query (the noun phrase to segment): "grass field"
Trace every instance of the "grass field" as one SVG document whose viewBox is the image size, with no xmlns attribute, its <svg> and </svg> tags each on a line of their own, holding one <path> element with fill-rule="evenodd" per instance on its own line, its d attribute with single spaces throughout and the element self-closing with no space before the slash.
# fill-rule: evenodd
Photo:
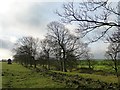
<svg viewBox="0 0 120 90">
<path fill-rule="evenodd" d="M 110 75 L 106 76 L 100 75 L 90 74 L 84 73 L 70 72 L 64 72 L 58 71 L 54 71 L 52 72 L 64 73 L 62 74 L 73 75 L 78 75 L 84 78 L 90 78 L 97 81 L 98 80 L 108 83 L 118 83 L 118 78 L 114 75 Z"/>
<path fill-rule="evenodd" d="M 44 76 L 40 73 L 38 73 L 29 69 L 26 68 L 22 66 L 15 63 L 11 64 L 13 65 L 8 65 L 5 61 L 3 64 L 2 62 L 2 88 L 64 88 L 65 86 L 65 84 L 64 83 L 54 82 L 51 78 L 51 77 Z"/>
<path fill-rule="evenodd" d="M 8 62 L 3 62 L 2 65 L 2 88 L 66 88 L 67 86 L 66 87 L 66 82 L 62 81 L 63 82 L 59 82 L 52 80 L 52 77 L 48 75 L 47 77 L 47 75 L 43 75 L 43 73 L 41 72 L 37 72 L 33 69 L 29 69 L 25 67 L 23 67 L 22 65 L 15 63 L 11 64 L 11 65 L 6 63 Z M 101 75 L 101 72 L 100 74 L 92 73 L 91 74 L 87 73 L 81 73 L 78 71 L 68 72 L 64 72 L 52 70 L 50 70 L 51 73 L 55 73 L 53 72 L 64 74 L 73 76 L 77 75 L 85 79 L 93 79 L 91 80 L 96 81 L 100 80 L 98 81 L 103 82 L 110 84 L 111 83 L 118 83 L 118 78 L 116 77 L 117 76 L 112 74 L 108 75 Z M 98 69 L 105 70 L 105 71 L 111 67 L 105 67 L 101 65 L 100 67 L 100 65 L 96 67 L 96 71 Z M 67 77 L 66 75 L 65 77 Z"/>
</svg>

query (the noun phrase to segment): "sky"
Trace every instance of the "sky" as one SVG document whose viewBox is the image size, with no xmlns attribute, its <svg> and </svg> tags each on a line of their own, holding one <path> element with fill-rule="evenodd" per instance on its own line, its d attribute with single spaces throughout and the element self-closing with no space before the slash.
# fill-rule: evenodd
<svg viewBox="0 0 120 90">
<path fill-rule="evenodd" d="M 47 32 L 47 28 L 46 25 L 52 21 L 56 21 L 61 19 L 55 14 L 55 10 L 61 8 L 64 0 L 58 0 L 51 2 L 47 0 L 44 0 L 44 2 L 41 0 L 0 0 L 0 60 L 3 59 L 13 58 L 12 57 L 13 53 L 12 52 L 12 48 L 13 48 L 15 43 L 17 39 L 22 37 L 25 36 L 30 36 L 37 37 L 41 39 L 43 39 Z M 108 45 L 108 44 L 101 42 L 103 41 L 98 41 L 88 46 L 91 48 L 91 52 L 94 54 L 94 58 L 98 58 L 99 59 L 104 58 L 104 53 L 105 55 L 106 48 Z M 74 29 L 74 26 L 70 25 L 67 25 L 68 28 L 72 30 Z"/>
</svg>

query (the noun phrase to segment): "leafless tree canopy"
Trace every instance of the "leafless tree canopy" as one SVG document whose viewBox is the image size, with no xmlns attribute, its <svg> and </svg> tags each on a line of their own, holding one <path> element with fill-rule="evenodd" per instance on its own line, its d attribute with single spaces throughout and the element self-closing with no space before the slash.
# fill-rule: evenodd
<svg viewBox="0 0 120 90">
<path fill-rule="evenodd" d="M 83 37 L 90 33 L 91 32 L 96 31 L 100 32 L 99 33 L 95 38 L 90 40 L 90 42 L 94 42 L 99 40 L 100 38 L 105 36 L 107 32 L 111 29 L 114 29 L 120 27 L 119 23 L 118 18 L 120 15 L 119 10 L 118 12 L 119 5 L 117 5 L 113 3 L 109 2 L 109 0 L 88 0 L 88 2 L 79 2 L 81 3 L 75 2 L 70 2 L 63 5 L 63 10 L 61 11 L 56 11 L 56 13 L 60 16 L 62 21 L 65 23 L 76 23 L 78 27 L 77 29 L 81 32 L 82 36 Z M 93 34 L 95 34 L 94 32 Z"/>
<path fill-rule="evenodd" d="M 72 60 L 81 58 L 83 54 L 84 54 L 87 47 L 87 44 L 82 43 L 80 40 L 80 38 L 70 33 L 68 29 L 67 28 L 66 29 L 64 25 L 58 22 L 55 21 L 50 23 L 49 22 L 48 27 L 49 31 L 48 36 L 51 42 L 53 42 L 51 45 L 53 44 L 54 48 L 53 46 L 54 50 L 54 54 L 55 52 L 59 58 L 60 56 L 62 61 L 63 59 L 63 71 L 65 71 L 66 67 L 66 62 L 69 56 L 73 56 L 76 57 Z"/>
<path fill-rule="evenodd" d="M 22 37 L 24 38 L 20 38 L 16 44 L 15 48 L 14 49 L 15 53 L 14 58 L 19 59 L 17 60 L 21 62 L 21 64 L 29 65 L 27 64 L 30 64 L 32 66 L 33 63 L 36 68 L 35 58 L 36 59 L 38 51 L 37 52 L 38 48 L 38 39 L 36 39 L 32 37 Z"/>
<path fill-rule="evenodd" d="M 120 35 L 119 37 L 120 33 L 119 35 L 120 32 L 119 31 L 113 34 L 112 35 L 111 37 L 107 38 L 107 41 L 111 44 L 108 46 L 108 50 L 106 51 L 106 55 L 108 58 L 109 56 L 111 60 L 112 58 L 113 64 L 113 68 L 115 69 L 117 77 L 118 75 L 119 77 L 118 72 L 118 65 L 120 61 L 119 62 L 120 56 L 120 42 L 119 44 L 120 40 Z"/>
</svg>

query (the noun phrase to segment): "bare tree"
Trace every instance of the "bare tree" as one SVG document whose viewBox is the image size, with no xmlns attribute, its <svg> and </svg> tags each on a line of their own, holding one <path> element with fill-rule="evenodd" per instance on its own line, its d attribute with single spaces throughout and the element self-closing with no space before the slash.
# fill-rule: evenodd
<svg viewBox="0 0 120 90">
<path fill-rule="evenodd" d="M 36 39 L 32 37 L 23 37 L 21 38 L 17 41 L 16 46 L 14 49 L 14 51 L 17 53 L 13 56 L 15 57 L 16 60 L 16 58 L 20 60 L 21 62 L 26 64 L 26 65 L 30 64 L 31 67 L 33 64 L 36 69 L 36 58 L 38 47 L 38 39 Z"/>
<path fill-rule="evenodd" d="M 93 55 L 90 51 L 90 50 L 87 46 L 85 52 L 83 55 L 84 55 L 83 58 L 88 61 L 88 63 L 89 69 L 93 68 L 92 60 L 94 56 Z"/>
<path fill-rule="evenodd" d="M 51 41 L 50 48 L 51 46 L 52 51 L 51 52 L 52 56 L 52 60 L 53 58 L 55 62 L 54 61 L 53 66 L 55 66 L 57 70 L 59 70 L 63 71 L 63 58 L 62 60 L 63 56 L 62 58 L 63 53 L 62 55 L 62 50 L 61 46 L 57 43 L 56 39 L 50 36 L 52 35 L 49 34 L 46 36 L 49 41 Z"/>
<path fill-rule="evenodd" d="M 62 21 L 66 23 L 76 23 L 78 27 L 77 30 L 79 30 L 81 35 L 82 35 L 82 37 L 86 36 L 88 34 L 93 34 L 90 36 L 94 36 L 93 38 L 89 38 L 90 42 L 93 42 L 98 41 L 98 40 L 106 35 L 106 33 L 112 29 L 114 29 L 120 27 L 119 22 L 118 16 L 119 17 L 120 17 L 120 13 L 119 12 L 120 6 L 115 3 L 109 2 L 109 0 L 89 0 L 86 2 L 79 2 L 81 3 L 75 2 L 76 3 L 72 2 L 71 2 L 63 4 L 63 10 L 61 11 L 56 11 L 56 13 L 60 16 Z M 90 33 L 91 32 L 93 33 Z"/>
<path fill-rule="evenodd" d="M 118 73 L 118 64 L 119 60 L 117 59 L 119 59 L 120 49 L 120 42 L 119 44 L 120 40 L 120 36 L 119 32 L 115 33 L 111 36 L 112 37 L 107 38 L 107 41 L 111 44 L 108 46 L 108 50 L 106 52 L 107 56 L 109 56 L 112 60 L 114 64 L 113 65 L 114 70 L 115 69 L 117 77 L 119 76 Z"/>
<path fill-rule="evenodd" d="M 85 47 L 84 49 L 85 44 L 80 41 L 80 38 L 70 33 L 68 29 L 66 29 L 64 25 L 58 22 L 54 22 L 56 21 L 52 22 L 49 24 L 48 25 L 49 32 L 48 35 L 51 40 L 53 41 L 50 41 L 54 43 L 53 47 L 54 45 L 54 50 L 56 53 L 56 54 L 59 58 L 59 60 L 60 58 L 62 62 L 61 66 L 62 64 L 62 68 L 64 72 L 67 71 L 66 69 L 68 65 L 70 67 L 67 62 L 69 61 L 70 63 L 70 56 L 72 56 L 71 58 L 75 57 L 74 58 L 74 60 L 79 60 L 77 59 L 81 58 L 82 54 L 84 54 L 84 51 Z"/>
<path fill-rule="evenodd" d="M 66 45 L 67 41 L 66 40 L 68 36 L 69 32 L 65 27 L 63 24 L 56 22 L 51 22 L 49 25 L 48 23 L 49 35 L 50 36 L 55 39 L 53 40 L 57 42 L 56 43 L 60 46 L 62 54 L 63 54 L 63 64 L 62 62 L 63 68 L 64 73 L 66 70 Z"/>
<path fill-rule="evenodd" d="M 52 47 L 51 46 L 52 42 L 48 39 L 47 40 L 47 36 L 46 38 L 42 40 L 40 45 L 41 47 L 41 53 L 42 53 L 44 57 L 47 62 L 47 68 L 50 69 L 50 56 L 52 51 Z"/>
</svg>

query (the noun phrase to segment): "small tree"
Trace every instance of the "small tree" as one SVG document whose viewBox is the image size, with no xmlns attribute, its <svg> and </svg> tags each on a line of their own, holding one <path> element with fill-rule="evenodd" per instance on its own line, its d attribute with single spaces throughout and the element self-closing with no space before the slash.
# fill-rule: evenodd
<svg viewBox="0 0 120 90">
<path fill-rule="evenodd" d="M 88 52 L 86 52 L 85 57 L 85 58 L 88 62 L 89 69 L 93 68 L 93 62 L 92 64 L 93 59 L 92 61 L 93 57 L 93 54 Z"/>
<path fill-rule="evenodd" d="M 114 64 L 113 63 L 113 67 L 115 70 L 117 77 L 119 77 L 118 72 L 118 65 L 119 61 L 120 47 L 120 42 L 119 44 L 120 40 L 120 33 L 118 32 L 116 33 L 114 33 L 111 37 L 107 38 L 107 41 L 111 44 L 108 46 L 108 50 L 106 51 L 106 55 L 111 58 Z"/>
<path fill-rule="evenodd" d="M 82 58 L 86 60 L 87 60 L 89 69 L 93 68 L 93 60 L 92 60 L 94 56 L 93 55 L 90 51 L 90 47 L 89 49 L 88 44 L 85 44 L 81 47 L 84 47 L 82 49 L 84 50 L 81 50 L 85 52 L 82 54 Z"/>
</svg>

